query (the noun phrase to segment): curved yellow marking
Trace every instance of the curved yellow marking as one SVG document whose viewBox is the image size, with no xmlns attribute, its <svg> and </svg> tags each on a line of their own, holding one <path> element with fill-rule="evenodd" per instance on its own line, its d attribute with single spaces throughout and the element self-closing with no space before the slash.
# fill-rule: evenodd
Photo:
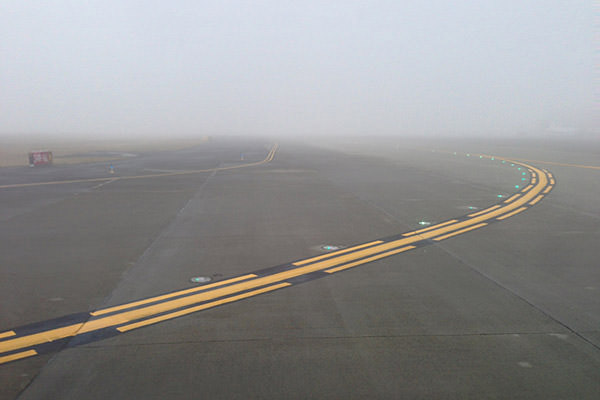
<svg viewBox="0 0 600 400">
<path fill-rule="evenodd" d="M 470 214 L 467 216 L 472 217 L 474 217 L 479 215 L 484 214 L 490 211 L 497 209 L 501 207 L 501 205 L 495 205 L 493 206 L 475 213 Z"/>
<path fill-rule="evenodd" d="M 538 196 L 528 204 L 533 205 L 534 205 L 541 200 L 544 196 L 542 195 L 538 195 Z"/>
<path fill-rule="evenodd" d="M 337 251 L 329 253 L 303 260 L 294 263 L 292 264 L 298 266 L 303 265 L 326 258 L 358 250 L 367 247 L 377 244 L 384 243 L 380 240 L 376 240 L 378 241 L 369 242 L 361 245 L 355 246 Z"/>
<path fill-rule="evenodd" d="M 203 291 L 208 289 L 225 285 L 231 283 L 258 277 L 254 274 L 248 274 L 246 275 L 202 286 L 184 290 L 174 292 L 159 296 L 157 296 L 134 302 L 90 312 L 90 315 L 95 316 L 103 315 L 124 309 L 138 306 L 187 294 Z"/>
<path fill-rule="evenodd" d="M 325 270 L 325 272 L 330 273 L 334 273 L 339 271 L 344 270 L 370 262 L 393 255 L 410 250 L 415 248 L 415 246 L 408 246 L 398 249 L 386 252 L 354 262 L 346 264 L 341 265 L 341 266 Z"/>
<path fill-rule="evenodd" d="M 445 235 L 434 238 L 433 240 L 438 241 L 439 241 L 470 231 L 487 225 L 487 223 L 481 223 L 476 225 L 461 229 Z"/>
<path fill-rule="evenodd" d="M 403 236 L 411 236 L 420 233 L 428 231 L 441 227 L 457 222 L 459 222 L 455 219 L 448 221 L 426 228 L 421 229 L 419 230 L 406 233 L 403 234 Z"/>
<path fill-rule="evenodd" d="M 518 193 L 514 195 L 504 201 L 504 203 L 509 203 L 516 199 L 517 198 L 522 194 L 520 193 Z"/>
<path fill-rule="evenodd" d="M 529 159 L 515 158 L 511 160 L 514 160 L 524 162 L 531 162 L 539 164 L 553 165 L 560 166 L 580 168 L 587 169 L 591 169 L 600 170 L 600 166 L 565 163 L 549 161 L 537 160 Z M 500 160 L 504 160 L 508 161 L 508 159 L 496 156 L 493 156 Z M 492 156 L 488 155 L 483 155 L 484 157 L 491 158 Z M 546 168 L 542 171 L 547 172 Z"/>
<path fill-rule="evenodd" d="M 265 276 L 253 278 L 251 274 L 229 280 L 231 282 L 237 279 L 244 280 L 225 287 L 218 287 L 218 281 L 211 290 L 146 306 L 132 310 L 126 310 L 116 314 L 20 337 L 0 341 L 0 352 L 8 352 L 77 335 L 133 322 L 119 329 L 123 331 L 150 324 L 251 296 L 278 288 L 291 285 L 284 281 L 318 271 L 334 272 L 415 248 L 409 245 L 425 239 L 443 240 L 487 225 L 486 221 L 495 218 L 502 220 L 528 209 L 526 203 L 537 203 L 541 192 L 548 184 L 548 177 L 537 168 L 519 162 L 515 162 L 538 173 L 539 179 L 534 186 L 519 198 L 503 206 L 496 205 L 476 213 L 470 214 L 471 218 L 458 222 L 448 222 L 414 232 L 413 236 L 388 242 L 384 242 L 380 240 L 297 262 L 296 266 L 314 261 L 318 262 Z M 147 299 L 111 308 L 114 312 L 137 305 L 143 305 L 154 300 Z M 275 145 L 269 155 L 261 163 L 272 160 L 277 148 Z M 11 361 L 14 354 L 0 358 L 0 363 Z M 170 311 L 209 301 L 207 303 L 170 313 Z M 97 311 L 93 316 L 111 312 L 110 308 Z M 177 295 L 167 294 L 153 298 L 167 299 Z M 204 288 L 193 288 L 185 291 L 206 289 Z M 22 352 L 24 357 L 34 353 Z M 11 337 L 9 330 L 5 337 Z M 153 318 L 135 322 L 149 317 Z M 252 278 L 244 281 L 246 277 Z"/>
<path fill-rule="evenodd" d="M 497 217 L 497 220 L 502 220 L 512 216 L 523 211 L 527 209 L 527 207 L 522 207 L 518 209 L 511 212 L 507 214 Z"/>
<path fill-rule="evenodd" d="M 179 311 L 163 315 L 136 323 L 127 325 L 117 328 L 117 331 L 124 332 L 153 324 L 203 310 L 243 299 L 276 290 L 288 286 L 292 285 L 288 283 L 279 283 L 281 284 L 274 285 L 239 295 L 230 297 L 213 302 L 204 304 Z"/>
</svg>

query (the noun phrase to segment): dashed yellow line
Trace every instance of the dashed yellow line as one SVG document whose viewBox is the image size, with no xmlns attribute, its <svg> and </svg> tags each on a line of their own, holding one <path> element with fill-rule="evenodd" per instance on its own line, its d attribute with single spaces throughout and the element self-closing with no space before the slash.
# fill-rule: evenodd
<svg viewBox="0 0 600 400">
<path fill-rule="evenodd" d="M 370 242 L 360 245 L 325 254 L 296 262 L 292 264 L 298 266 L 307 264 L 326 258 L 343 254 L 361 249 L 367 247 L 382 243 L 384 242 L 378 239 L 377 241 Z"/>
<path fill-rule="evenodd" d="M 474 230 L 487 225 L 487 223 L 482 223 L 462 229 L 442 236 L 436 237 L 432 240 L 439 241 L 461 234 L 465 233 L 469 231 Z"/>
<path fill-rule="evenodd" d="M 497 220 L 502 220 L 510 217 L 527 209 L 527 207 L 522 207 L 518 209 L 511 212 L 498 217 L 497 216 Z"/>
<path fill-rule="evenodd" d="M 490 207 L 481 211 L 467 215 L 470 217 L 474 217 L 479 215 L 484 214 L 490 211 L 495 210 L 501 207 L 500 205 L 497 205 Z"/>
<path fill-rule="evenodd" d="M 443 223 L 437 224 L 433 226 L 426 228 L 421 229 L 416 231 L 410 232 L 403 234 L 403 236 L 407 236 L 406 237 L 425 232 L 439 228 L 445 226 L 458 222 L 458 220 L 454 219 L 453 220 L 447 221 Z"/>
<path fill-rule="evenodd" d="M 246 275 L 202 286 L 170 293 L 134 302 L 98 310 L 90 313 L 90 315 L 95 316 L 103 315 L 124 309 L 136 307 L 142 305 L 183 295 L 201 291 L 225 285 L 232 283 L 258 277 L 254 274 L 248 274 Z"/>
<path fill-rule="evenodd" d="M 235 296 L 189 308 L 142 321 L 116 328 L 119 332 L 125 332 L 145 326 L 154 324 L 203 310 L 250 297 L 276 290 L 291 285 L 290 283 L 284 283 L 286 282 L 274 285 Z"/>
<path fill-rule="evenodd" d="M 354 262 L 342 265 L 341 266 L 325 270 L 325 272 L 329 273 L 333 273 L 351 268 L 383 258 L 387 257 L 407 251 L 415 248 L 415 246 L 408 246 L 398 249 L 386 252 Z"/>
<path fill-rule="evenodd" d="M 4 356 L 0 357 L 0 364 L 6 363 L 11 361 L 15 361 L 21 359 L 33 356 L 39 354 L 34 350 L 28 350 L 26 351 L 17 353 L 6 356 Z"/>
<path fill-rule="evenodd" d="M 514 195 L 504 201 L 504 203 L 509 203 L 516 199 L 517 198 L 521 196 L 521 193 L 518 193 Z"/>
<path fill-rule="evenodd" d="M 13 331 L 8 331 L 0 333 L 0 339 L 6 338 L 9 337 L 14 336 L 17 334 Z"/>
<path fill-rule="evenodd" d="M 529 202 L 530 205 L 534 205 L 540 201 L 544 196 L 542 195 L 538 195 L 533 201 Z"/>
</svg>

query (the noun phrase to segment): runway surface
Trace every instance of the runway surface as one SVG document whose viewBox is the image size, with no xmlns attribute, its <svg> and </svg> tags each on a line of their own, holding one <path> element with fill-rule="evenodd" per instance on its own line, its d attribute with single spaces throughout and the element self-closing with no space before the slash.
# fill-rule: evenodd
<svg viewBox="0 0 600 400">
<path fill-rule="evenodd" d="M 0 379 L 3 398 L 341 398 L 598 398 L 600 392 L 600 273 L 598 269 L 600 234 L 600 148 L 592 146 L 578 148 L 519 141 L 492 142 L 365 139 L 328 140 L 310 145 L 284 141 L 230 138 L 175 152 L 150 153 L 114 163 L 114 174 L 106 163 L 40 168 L 4 168 L 0 177 L 0 230 L 1 240 Z"/>
</svg>

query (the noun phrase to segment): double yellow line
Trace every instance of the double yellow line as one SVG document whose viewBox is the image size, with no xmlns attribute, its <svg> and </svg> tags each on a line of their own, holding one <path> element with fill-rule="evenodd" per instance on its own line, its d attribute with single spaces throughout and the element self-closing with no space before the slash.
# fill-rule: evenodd
<svg viewBox="0 0 600 400">
<path fill-rule="evenodd" d="M 402 234 L 396 239 L 372 241 L 334 252 L 294 262 L 261 276 L 260 272 L 247 274 L 204 286 L 183 290 L 91 312 L 87 321 L 47 329 L 36 333 L 19 336 L 15 331 L 0 332 L 0 355 L 0 364 L 36 355 L 35 346 L 106 329 L 113 329 L 121 333 L 185 315 L 280 289 L 294 284 L 293 279 L 315 273 L 331 274 L 413 249 L 421 242 L 428 239 L 439 241 L 480 228 L 495 220 L 502 220 L 521 212 L 538 203 L 543 196 L 548 193 L 554 182 L 552 175 L 527 164 L 517 163 L 529 169 L 531 176 L 531 182 L 535 182 L 501 203 L 468 215 L 465 219 L 453 219 L 425 228 Z M 274 146 L 262 163 L 272 161 L 278 146 Z"/>
</svg>

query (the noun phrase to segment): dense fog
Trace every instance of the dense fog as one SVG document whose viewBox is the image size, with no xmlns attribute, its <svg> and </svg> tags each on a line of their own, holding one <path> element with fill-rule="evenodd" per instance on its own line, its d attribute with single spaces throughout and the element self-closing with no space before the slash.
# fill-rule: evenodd
<svg viewBox="0 0 600 400">
<path fill-rule="evenodd" d="M 594 137 L 599 134 L 594 29 L 598 11 L 590 0 L 562 1 L 385 1 L 298 1 L 250 1 L 95 1 L 5 2 L 0 7 L 0 135 L 59 135 L 85 137 L 138 137 L 176 135 L 250 134 L 292 136 L 331 135 L 422 135 Z"/>
</svg>

